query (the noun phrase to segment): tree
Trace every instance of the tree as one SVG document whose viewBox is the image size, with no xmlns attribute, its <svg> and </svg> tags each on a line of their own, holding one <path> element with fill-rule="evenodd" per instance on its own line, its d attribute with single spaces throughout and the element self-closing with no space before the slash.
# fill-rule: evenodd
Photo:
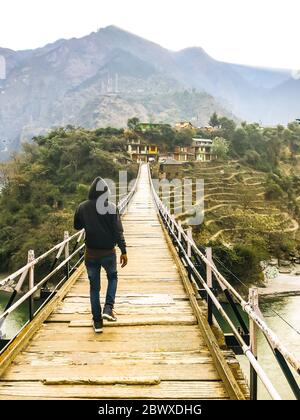
<svg viewBox="0 0 300 420">
<path fill-rule="evenodd" d="M 175 145 L 188 146 L 190 146 L 192 142 L 193 136 L 193 131 L 189 129 L 185 129 L 176 133 L 175 141 Z"/>
<path fill-rule="evenodd" d="M 234 133 L 232 137 L 232 141 L 231 146 L 232 144 L 232 148 L 241 158 L 245 153 L 245 152 L 251 148 L 251 146 L 249 142 L 246 130 L 243 128 L 237 128 Z"/>
<path fill-rule="evenodd" d="M 126 145 L 125 141 L 121 138 L 114 137 L 110 137 L 102 140 L 101 144 L 104 151 L 113 152 L 126 152 Z"/>
<path fill-rule="evenodd" d="M 213 141 L 212 152 L 213 154 L 217 156 L 217 158 L 221 160 L 225 160 L 227 156 L 229 148 L 229 142 L 224 139 L 225 138 L 219 137 L 215 137 Z"/>
<path fill-rule="evenodd" d="M 283 132 L 283 136 L 286 143 L 287 143 L 292 154 L 295 153 L 299 153 L 300 149 L 300 125 L 297 123 L 289 123 L 287 129 Z"/>
<path fill-rule="evenodd" d="M 219 270 L 230 282 L 232 284 L 236 286 L 240 286 L 239 278 L 243 283 L 255 283 L 259 280 L 262 280 L 262 271 L 260 265 L 260 261 L 255 249 L 249 244 L 238 244 L 231 248 L 226 246 L 220 242 L 211 242 L 207 245 L 213 247 L 213 255 L 218 258 L 216 260 L 216 265 Z M 223 263 L 219 264 L 218 260 Z"/>
<path fill-rule="evenodd" d="M 265 195 L 266 200 L 276 200 L 282 198 L 283 194 L 283 190 L 281 189 L 279 185 L 278 185 L 274 182 L 270 182 L 267 186 L 266 188 Z"/>
<path fill-rule="evenodd" d="M 239 263 L 235 269 L 236 276 L 244 282 L 255 283 L 260 280 L 263 281 L 263 277 L 259 256 L 255 248 L 248 244 L 244 245 L 245 244 L 238 244 L 234 246 L 234 250 L 239 259 Z"/>
<path fill-rule="evenodd" d="M 139 118 L 135 117 L 128 119 L 127 123 L 127 127 L 131 130 L 134 131 L 136 130 L 138 125 L 140 122 Z"/>
<path fill-rule="evenodd" d="M 216 112 L 214 112 L 210 118 L 209 123 L 213 128 L 218 127 L 220 123 L 219 120 L 218 116 Z"/>
<path fill-rule="evenodd" d="M 228 140 L 231 140 L 234 132 L 236 128 L 236 125 L 234 121 L 225 117 L 221 117 L 220 119 L 219 117 L 219 132 L 221 137 L 223 137 Z"/>
<path fill-rule="evenodd" d="M 259 161 L 260 161 L 260 157 L 259 153 L 258 153 L 254 150 L 247 150 L 245 154 L 245 162 L 251 165 L 256 166 Z"/>
<path fill-rule="evenodd" d="M 296 245 L 296 244 L 293 238 L 291 238 L 289 234 L 281 232 L 275 232 L 270 234 L 269 241 L 270 249 L 273 255 L 275 255 L 278 260 L 278 261 L 285 256 L 286 256 L 295 249 Z"/>
</svg>

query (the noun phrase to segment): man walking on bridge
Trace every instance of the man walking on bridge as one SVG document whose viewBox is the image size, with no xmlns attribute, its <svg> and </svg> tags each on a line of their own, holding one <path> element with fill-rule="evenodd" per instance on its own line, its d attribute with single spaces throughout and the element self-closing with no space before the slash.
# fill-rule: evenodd
<svg viewBox="0 0 300 420">
<path fill-rule="evenodd" d="M 108 200 L 110 192 L 107 184 L 101 177 L 97 177 L 91 185 L 87 201 L 82 202 L 76 210 L 74 218 L 74 228 L 78 230 L 85 229 L 86 239 L 85 263 L 87 269 L 90 286 L 90 298 L 95 332 L 99 333 L 103 332 L 103 319 L 110 321 L 116 321 L 114 310 L 114 306 L 118 280 L 117 273 L 117 264 L 115 247 L 117 244 L 121 251 L 120 263 L 122 268 L 127 265 L 127 261 L 126 243 L 124 237 L 122 224 L 117 207 Z M 100 302 L 100 290 L 101 286 L 100 277 L 100 273 L 102 266 L 107 274 L 108 284 L 104 309 L 102 314 Z"/>
</svg>

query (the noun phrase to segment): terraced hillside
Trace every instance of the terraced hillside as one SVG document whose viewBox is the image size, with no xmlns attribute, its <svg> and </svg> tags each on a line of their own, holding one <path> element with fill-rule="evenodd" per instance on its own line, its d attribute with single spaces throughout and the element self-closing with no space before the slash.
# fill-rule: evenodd
<svg viewBox="0 0 300 420">
<path fill-rule="evenodd" d="M 266 190 L 267 174 L 262 172 L 256 171 L 235 161 L 231 161 L 225 164 L 213 162 L 188 164 L 183 171 L 183 178 L 204 179 L 204 220 L 201 226 L 194 226 L 194 231 L 197 236 L 197 240 L 203 244 L 217 239 L 226 244 L 232 244 L 244 239 L 248 235 L 254 235 L 267 236 L 271 233 L 289 233 L 296 239 L 299 235 L 299 224 L 289 212 L 286 200 L 266 200 L 265 195 Z M 184 213 L 177 215 L 184 223 L 188 224 L 190 218 Z M 181 203 L 175 199 L 173 208 L 177 213 Z M 195 207 L 199 210 L 199 197 Z M 194 198 L 196 198 L 196 192 L 194 188 Z"/>
</svg>

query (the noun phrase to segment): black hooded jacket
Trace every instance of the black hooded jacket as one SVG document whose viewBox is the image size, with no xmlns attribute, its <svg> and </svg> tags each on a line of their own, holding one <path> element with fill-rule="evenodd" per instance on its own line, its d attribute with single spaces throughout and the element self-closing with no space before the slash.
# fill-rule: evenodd
<svg viewBox="0 0 300 420">
<path fill-rule="evenodd" d="M 85 240 L 87 248 L 96 250 L 100 249 L 107 250 L 113 249 L 117 244 L 120 249 L 122 254 L 126 254 L 126 243 L 124 237 L 122 224 L 117 206 L 107 200 L 102 200 L 106 197 L 100 197 L 105 193 L 107 197 L 109 194 L 109 189 L 106 183 L 101 177 L 97 177 L 93 182 L 90 188 L 88 200 L 81 203 L 75 212 L 74 221 L 74 228 L 77 230 L 85 229 L 86 235 L 86 240 Z M 97 210 L 97 200 L 99 205 L 101 208 L 101 202 L 104 201 L 107 212 L 101 215 Z"/>
</svg>

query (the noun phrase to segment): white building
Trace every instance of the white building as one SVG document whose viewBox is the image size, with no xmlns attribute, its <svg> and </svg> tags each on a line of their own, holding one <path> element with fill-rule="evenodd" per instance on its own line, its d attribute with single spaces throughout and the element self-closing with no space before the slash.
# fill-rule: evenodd
<svg viewBox="0 0 300 420">
<path fill-rule="evenodd" d="M 211 161 L 215 159 L 217 157 L 212 153 L 213 141 L 210 139 L 203 139 L 193 138 L 192 147 L 194 150 L 195 161 Z"/>
</svg>

